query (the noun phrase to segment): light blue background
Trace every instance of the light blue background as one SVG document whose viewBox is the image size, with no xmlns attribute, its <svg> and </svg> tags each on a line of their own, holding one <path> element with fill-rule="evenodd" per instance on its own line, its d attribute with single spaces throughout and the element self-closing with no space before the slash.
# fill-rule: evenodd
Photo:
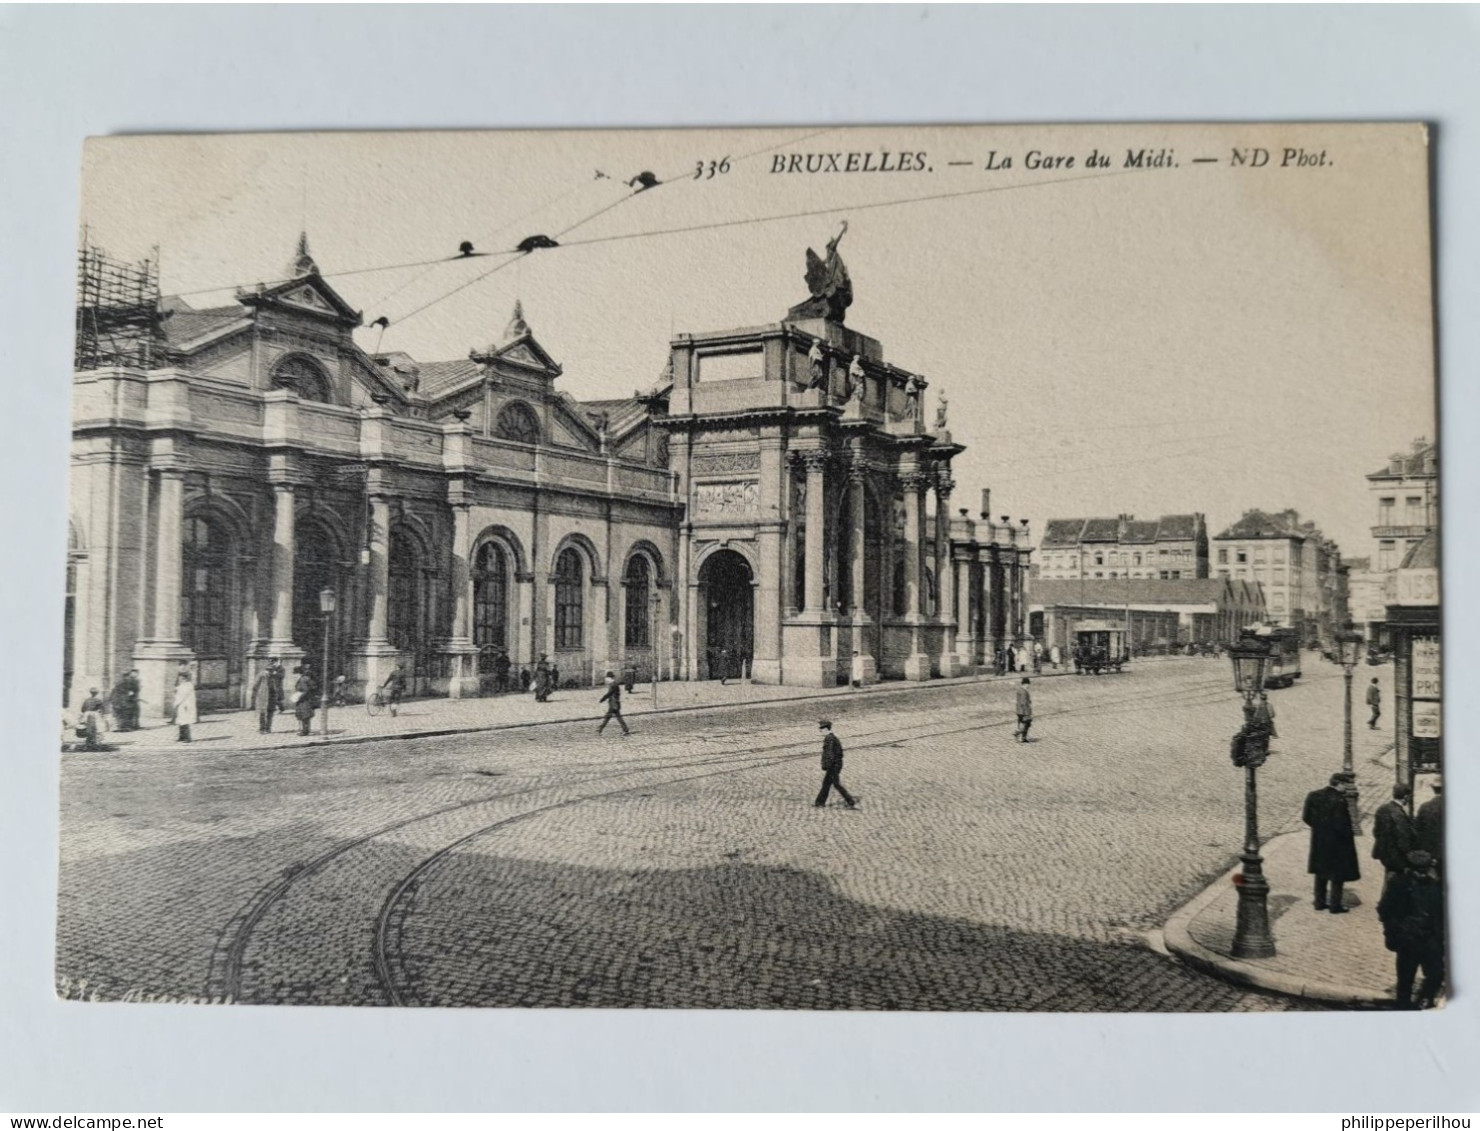
<svg viewBox="0 0 1480 1131">
<path fill-rule="evenodd" d="M 7 629 L 0 692 L 5 728 L 0 817 L 0 1111 L 689 1109 L 1318 1110 L 1435 1112 L 1480 1109 L 1480 1015 L 1473 987 L 1480 921 L 1475 879 L 1480 783 L 1473 756 L 1480 709 L 1457 689 L 1477 686 L 1476 603 L 1474 501 L 1480 494 L 1473 434 L 1480 341 L 1480 19 L 1475 8 L 585 8 L 7 8 L 0 11 L 0 358 L 5 551 L 0 558 L 0 612 Z M 56 856 L 55 690 L 60 652 L 70 349 L 80 147 L 87 134 L 160 131 L 1102 120 L 1425 119 L 1435 123 L 1445 512 L 1449 787 L 1469 822 L 1454 821 L 1452 900 L 1458 998 L 1442 1015 L 1037 1016 L 419 1011 L 61 1005 L 50 996 Z"/>
</svg>

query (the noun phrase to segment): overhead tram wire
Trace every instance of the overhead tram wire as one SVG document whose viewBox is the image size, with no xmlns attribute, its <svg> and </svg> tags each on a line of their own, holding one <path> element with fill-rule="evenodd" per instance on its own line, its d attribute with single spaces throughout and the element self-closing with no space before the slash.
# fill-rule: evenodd
<svg viewBox="0 0 1480 1131">
<path fill-rule="evenodd" d="M 519 224 L 545 209 L 552 209 L 576 193 L 597 182 L 589 179 L 583 179 L 552 200 L 542 202 L 496 228 L 474 238 L 472 242 L 475 246 L 491 240 L 515 225 Z M 378 309 L 402 291 L 429 274 L 438 266 L 448 263 L 458 262 L 471 256 L 459 255 L 433 261 L 416 274 L 403 282 L 387 293 L 367 304 L 367 309 Z"/>
<path fill-rule="evenodd" d="M 1025 188 L 1103 180 L 1146 170 L 1135 169 L 1114 171 L 1087 176 L 1056 178 L 922 196 L 859 204 L 843 205 L 761 217 L 751 217 L 581 239 L 553 243 L 540 250 L 550 250 L 720 229 L 809 217 L 979 196 Z M 510 260 L 429 301 L 397 320 L 402 322 L 502 269 Z M 638 190 L 563 230 L 568 232 L 625 201 L 641 194 L 646 190 Z M 521 259 L 529 252 L 515 251 Z"/>
<path fill-rule="evenodd" d="M 798 219 L 981 196 L 1018 190 L 1097 181 L 1147 172 L 1141 169 L 1123 169 L 1084 176 L 1055 178 L 880 201 L 846 204 L 764 216 L 715 221 L 669 228 L 660 228 L 566 241 L 549 250 L 612 243 Z M 464 255 L 320 273 L 325 278 L 342 278 L 385 271 L 460 261 Z M 180 297 L 228 291 L 240 285 L 227 284 L 183 292 L 174 292 Z M 522 256 L 526 253 L 516 248 L 484 254 Z M 449 297 L 464 288 L 460 285 L 442 297 Z M 441 299 L 435 299 L 412 313 L 417 313 Z M 470 281 L 476 282 L 494 272 L 490 271 Z M 572 230 L 586 221 L 579 221 L 566 230 Z M 269 283 L 292 281 L 280 278 Z"/>
<path fill-rule="evenodd" d="M 430 269 L 445 264 L 458 262 L 468 256 L 455 255 L 380 265 L 320 272 L 321 277 L 328 279 L 348 278 L 368 274 L 422 267 Z M 601 179 L 612 179 L 598 170 L 598 177 L 590 181 L 581 181 L 553 200 L 540 204 L 478 239 L 480 243 L 548 207 L 554 207 L 581 189 Z M 170 293 L 181 298 L 231 291 L 259 284 L 273 286 L 292 281 L 287 276 L 268 279 L 230 283 Z M 733 158 L 734 162 L 742 161 L 837 130 L 844 127 L 830 127 Z M 398 287 L 367 306 L 372 308 L 386 301 L 402 288 Z M 595 217 L 594 214 L 567 229 L 569 231 Z M 669 180 L 675 183 L 685 178 L 676 174 Z M 620 199 L 625 200 L 636 194 L 630 194 Z M 501 254 L 502 251 L 482 254 Z"/>
</svg>

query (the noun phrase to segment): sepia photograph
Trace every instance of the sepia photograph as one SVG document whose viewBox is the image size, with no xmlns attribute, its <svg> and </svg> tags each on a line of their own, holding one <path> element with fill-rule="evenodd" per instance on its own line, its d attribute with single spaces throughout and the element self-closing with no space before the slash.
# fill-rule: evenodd
<svg viewBox="0 0 1480 1131">
<path fill-rule="evenodd" d="M 134 135 L 86 141 L 78 235 L 65 577 L 55 994 L 79 1002 L 515 1008 L 1140 1013 L 1426 1010 L 1447 1002 L 1438 420 L 1428 124 L 1358 122 Z"/>
</svg>

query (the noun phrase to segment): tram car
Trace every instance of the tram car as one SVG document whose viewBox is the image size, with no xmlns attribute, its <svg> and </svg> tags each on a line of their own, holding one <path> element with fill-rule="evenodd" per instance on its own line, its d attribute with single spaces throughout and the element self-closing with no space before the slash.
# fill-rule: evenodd
<svg viewBox="0 0 1480 1131">
<path fill-rule="evenodd" d="M 1104 671 L 1120 672 L 1128 658 L 1124 626 L 1116 622 L 1104 621 L 1084 621 L 1076 629 L 1074 635 L 1075 656 L 1079 659 L 1079 672 L 1099 675 Z"/>
<path fill-rule="evenodd" d="M 1269 689 L 1290 687 L 1301 675 L 1301 650 L 1299 632 L 1294 627 L 1269 625 L 1252 625 L 1244 631 L 1263 640 L 1270 646 L 1272 658 L 1265 675 L 1265 687 Z"/>
</svg>

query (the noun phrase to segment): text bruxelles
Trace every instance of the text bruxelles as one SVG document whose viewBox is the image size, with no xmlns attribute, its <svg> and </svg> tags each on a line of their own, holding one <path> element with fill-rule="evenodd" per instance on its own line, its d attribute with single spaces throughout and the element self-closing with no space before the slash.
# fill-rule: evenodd
<svg viewBox="0 0 1480 1131">
<path fill-rule="evenodd" d="M 837 153 L 794 153 L 773 155 L 770 173 L 846 173 L 869 172 L 928 172 L 926 152 L 880 151 Z"/>
</svg>

